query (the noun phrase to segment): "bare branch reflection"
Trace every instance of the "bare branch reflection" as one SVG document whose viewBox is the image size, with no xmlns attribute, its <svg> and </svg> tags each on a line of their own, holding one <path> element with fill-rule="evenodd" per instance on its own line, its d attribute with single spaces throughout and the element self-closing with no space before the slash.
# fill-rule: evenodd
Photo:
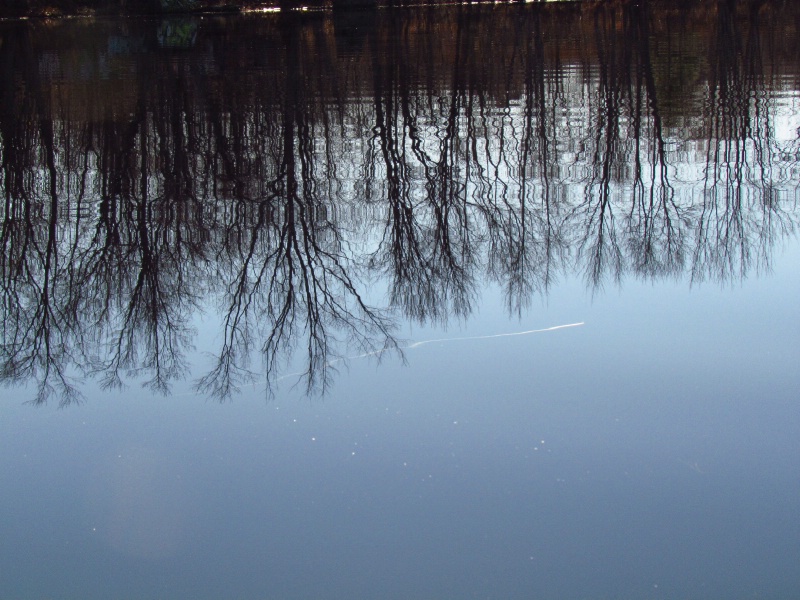
<svg viewBox="0 0 800 600">
<path fill-rule="evenodd" d="M 786 41 L 799 9 L 786 3 L 721 1 L 676 14 L 654 2 L 599 5 L 425 7 L 351 16 L 301 13 L 190 22 L 191 46 L 163 43 L 168 26 L 127 20 L 119 29 L 107 23 L 2 23 L 0 138 L 2 343 L 0 377 L 7 385 L 35 384 L 33 402 L 75 402 L 86 377 L 114 389 L 132 380 L 165 395 L 177 380 L 193 375 L 197 391 L 227 399 L 246 383 L 298 372 L 306 392 L 325 391 L 342 359 L 400 350 L 393 329 L 400 319 L 441 324 L 471 316 L 486 285 L 500 287 L 510 314 L 518 316 L 561 278 L 581 274 L 592 292 L 627 277 L 728 283 L 768 269 L 774 246 L 796 231 L 798 186 L 797 45 Z M 197 374 L 193 355 L 200 313 L 220 322 L 208 372 Z"/>
</svg>

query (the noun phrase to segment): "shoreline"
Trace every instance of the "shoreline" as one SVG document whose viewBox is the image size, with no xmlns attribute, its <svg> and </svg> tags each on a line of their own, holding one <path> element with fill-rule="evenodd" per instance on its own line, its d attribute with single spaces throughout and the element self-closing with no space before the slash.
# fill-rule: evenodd
<svg viewBox="0 0 800 600">
<path fill-rule="evenodd" d="M 289 10 L 354 9 L 386 8 L 390 7 L 455 6 L 479 4 L 497 4 L 497 0 L 480 0 L 469 2 L 454 0 L 331 0 L 256 0 L 248 2 L 237 2 L 230 0 L 8 0 L 0 4 L 0 21 L 109 17 L 231 15 L 250 12 Z M 763 7 L 785 5 L 794 0 L 501 0 L 500 4 L 512 4 L 553 8 L 579 5 L 583 8 L 635 5 L 666 5 L 672 10 L 684 13 L 698 9 L 716 11 L 722 3 L 732 6 L 737 15 L 747 17 L 758 13 Z"/>
</svg>

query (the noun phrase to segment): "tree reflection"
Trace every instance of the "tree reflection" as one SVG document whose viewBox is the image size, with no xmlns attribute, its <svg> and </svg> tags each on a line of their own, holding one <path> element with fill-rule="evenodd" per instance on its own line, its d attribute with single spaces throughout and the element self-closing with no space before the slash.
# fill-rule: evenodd
<svg viewBox="0 0 800 600">
<path fill-rule="evenodd" d="M 469 163 L 470 155 L 462 156 L 459 124 L 464 112 L 463 103 L 470 101 L 469 92 L 464 90 L 460 75 L 475 66 L 463 47 L 471 37 L 463 12 L 459 9 L 456 26 L 457 46 L 454 70 L 454 89 L 435 97 L 436 90 L 429 88 L 426 95 L 411 95 L 412 68 L 402 50 L 409 40 L 402 30 L 402 22 L 392 19 L 381 33 L 385 38 L 374 42 L 383 50 L 373 54 L 373 105 L 375 125 L 366 156 L 368 197 L 389 205 L 380 248 L 373 255 L 371 266 L 391 275 L 391 304 L 401 307 L 405 314 L 421 322 L 429 320 L 442 321 L 451 316 L 465 316 L 470 312 L 474 293 L 474 249 L 471 240 L 477 226 L 471 222 L 472 213 L 467 207 L 466 184 L 460 171 L 463 161 Z M 426 108 L 444 116 L 445 122 L 434 137 L 427 135 L 420 123 L 429 114 Z"/>
<path fill-rule="evenodd" d="M 337 179 L 329 147 L 332 142 L 329 135 L 318 138 L 315 129 L 320 113 L 306 84 L 303 54 L 315 48 L 303 48 L 299 37 L 287 33 L 285 78 L 280 105 L 269 117 L 278 119 L 270 158 L 274 161 L 274 174 L 266 181 L 263 196 L 244 208 L 254 216 L 250 222 L 237 228 L 243 242 L 233 258 L 230 274 L 220 272 L 219 276 L 226 282 L 223 347 L 214 369 L 200 380 L 198 387 L 218 397 L 228 397 L 239 382 L 255 375 L 246 369 L 251 348 L 260 343 L 268 378 L 273 379 L 278 375 L 282 357 L 290 354 L 297 344 L 302 344 L 305 357 L 305 379 L 307 391 L 327 386 L 336 354 L 334 341 L 337 335 L 344 335 L 351 350 L 378 355 L 397 346 L 392 336 L 390 319 L 366 304 L 351 273 L 353 265 L 340 230 L 328 216 L 337 198 L 324 198 L 325 179 Z M 314 148 L 318 140 L 323 148 Z"/>
<path fill-rule="evenodd" d="M 211 369 L 196 380 L 198 390 L 225 399 L 246 382 L 265 378 L 273 383 L 288 371 L 298 371 L 307 391 L 324 390 L 341 359 L 399 349 L 392 327 L 397 318 L 440 323 L 469 317 L 485 284 L 492 281 L 503 289 L 510 314 L 519 314 L 561 275 L 582 272 L 591 290 L 626 277 L 727 281 L 767 267 L 772 246 L 796 228 L 797 138 L 775 127 L 789 117 L 782 98 L 796 95 L 796 49 L 778 45 L 776 31 L 793 21 L 792 6 L 723 2 L 694 10 L 692 39 L 654 4 L 432 8 L 377 12 L 354 40 L 341 15 L 287 13 L 277 17 L 194 23 L 193 49 L 159 45 L 157 30 L 127 22 L 124 43 L 113 29 L 86 28 L 86 48 L 75 48 L 73 25 L 16 25 L 5 28 L 0 53 L 3 105 L 0 115 L 3 204 L 0 229 L 2 293 L 2 380 L 7 383 L 35 382 L 37 404 L 55 395 L 64 404 L 80 398 L 76 380 L 89 376 L 114 389 L 130 377 L 163 394 L 188 374 L 198 312 L 216 310 L 222 323 Z M 674 98 L 676 76 L 684 80 L 684 97 Z M 685 47 L 674 65 L 674 38 Z M 378 309 L 384 284 L 388 306 Z"/>
<path fill-rule="evenodd" d="M 773 103 L 766 94 L 765 61 L 772 62 L 772 56 L 766 56 L 761 41 L 760 13 L 761 2 L 746 3 L 746 18 L 737 11 L 737 3 L 719 0 L 717 7 L 717 17 L 711 47 L 709 94 L 705 118 L 707 137 L 702 200 L 697 218 L 695 253 L 692 273 L 694 280 L 709 276 L 721 279 L 744 277 L 753 268 L 767 268 L 774 238 L 793 230 L 795 219 L 778 199 L 781 194 L 775 175 L 779 162 L 780 147 L 774 137 Z"/>
</svg>

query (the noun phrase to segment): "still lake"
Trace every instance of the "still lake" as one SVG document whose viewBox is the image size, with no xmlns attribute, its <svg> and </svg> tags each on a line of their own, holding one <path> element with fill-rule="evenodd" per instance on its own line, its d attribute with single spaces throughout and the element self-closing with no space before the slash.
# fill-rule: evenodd
<svg viewBox="0 0 800 600">
<path fill-rule="evenodd" d="M 382 598 L 791 599 L 800 597 L 800 321 L 797 310 L 800 293 L 800 9 L 789 2 L 461 5 L 152 19 L 0 21 L 0 248 L 2 327 L 0 425 L 0 599 L 35 598 Z"/>
</svg>

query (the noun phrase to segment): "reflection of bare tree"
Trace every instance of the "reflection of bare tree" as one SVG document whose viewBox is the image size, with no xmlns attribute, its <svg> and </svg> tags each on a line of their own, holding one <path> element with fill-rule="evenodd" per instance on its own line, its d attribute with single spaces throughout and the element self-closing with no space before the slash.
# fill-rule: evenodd
<svg viewBox="0 0 800 600">
<path fill-rule="evenodd" d="M 92 361 L 92 370 L 107 387 L 121 387 L 124 373 L 141 378 L 148 387 L 166 394 L 171 383 L 186 374 L 185 351 L 191 344 L 190 315 L 201 293 L 197 273 L 204 261 L 201 241 L 205 235 L 194 183 L 195 170 L 190 165 L 195 151 L 192 138 L 199 132 L 189 109 L 194 96 L 181 85 L 190 80 L 185 77 L 157 78 L 151 90 L 149 80 L 143 80 L 133 112 L 125 116 L 107 112 L 100 121 L 91 125 L 91 133 L 96 134 L 96 145 L 84 158 L 84 170 L 96 159 L 101 175 L 93 183 L 98 198 L 96 224 L 89 246 L 76 258 L 82 291 L 81 309 L 96 316 L 92 329 L 94 337 L 104 348 Z"/>
<path fill-rule="evenodd" d="M 429 237 L 420 214 L 424 210 L 413 192 L 413 159 L 420 150 L 416 123 L 413 116 L 408 79 L 409 66 L 403 59 L 400 46 L 403 41 L 402 32 L 393 27 L 379 43 L 383 52 L 375 57 L 373 65 L 373 107 L 375 124 L 366 155 L 366 190 L 370 199 L 378 193 L 380 202 L 387 205 L 386 221 L 380 246 L 373 258 L 371 266 L 384 272 L 391 278 L 390 300 L 392 304 L 402 306 L 406 313 L 424 321 L 438 308 L 436 274 L 427 254 L 425 240 Z"/>
<path fill-rule="evenodd" d="M 515 45 L 523 49 L 522 59 L 524 66 L 522 117 L 519 126 L 510 125 L 512 139 L 518 140 L 515 158 L 508 160 L 509 177 L 516 187 L 500 196 L 501 202 L 486 202 L 487 209 L 494 207 L 496 211 L 486 210 L 495 226 L 489 228 L 490 236 L 489 267 L 495 278 L 504 284 L 509 311 L 519 314 L 537 292 L 542 293 L 548 290 L 567 257 L 568 247 L 565 237 L 561 177 L 561 155 L 557 147 L 557 110 L 565 104 L 560 80 L 563 76 L 558 52 L 550 65 L 546 54 L 543 10 L 535 10 L 530 28 L 522 19 L 515 33 Z"/>
<path fill-rule="evenodd" d="M 462 30 L 468 26 L 459 16 L 457 30 L 459 39 L 451 98 L 410 97 L 410 65 L 402 50 L 405 35 L 392 19 L 380 47 L 385 51 L 373 57 L 373 67 L 375 125 L 367 155 L 368 189 L 373 188 L 375 175 L 380 173 L 387 185 L 380 201 L 388 203 L 387 218 L 381 246 L 373 258 L 372 267 L 391 272 L 391 303 L 403 308 L 406 314 L 418 320 L 442 320 L 452 315 L 465 315 L 470 312 L 474 283 L 472 279 L 473 255 L 470 237 L 473 227 L 467 207 L 465 183 L 461 176 L 460 138 L 458 124 L 463 114 L 462 102 L 471 100 L 462 83 L 463 74 L 475 68 L 466 48 L 469 32 Z M 427 107 L 437 107 L 445 112 L 446 123 L 435 139 L 425 136 L 418 122 Z"/>
<path fill-rule="evenodd" d="M 685 243 L 682 225 L 682 210 L 676 201 L 674 188 L 669 178 L 670 168 L 664 130 L 651 55 L 650 41 L 651 35 L 650 27 L 651 15 L 647 3 L 642 6 L 633 4 L 626 10 L 624 24 L 634 55 L 632 67 L 633 76 L 629 110 L 633 160 L 630 210 L 627 216 L 627 244 L 634 261 L 633 270 L 649 278 L 680 273 L 684 264 Z"/>
<path fill-rule="evenodd" d="M 278 117 L 279 145 L 274 146 L 275 174 L 266 185 L 267 195 L 254 204 L 255 222 L 242 232 L 247 242 L 242 253 L 236 256 L 236 268 L 227 289 L 223 348 L 213 370 L 199 381 L 199 387 L 218 397 L 228 397 L 240 381 L 253 375 L 246 368 L 255 335 L 262 340 L 260 350 L 265 362 L 268 379 L 275 379 L 284 361 L 301 342 L 305 356 L 305 380 L 307 390 L 326 388 L 335 360 L 341 359 L 336 346 L 337 336 L 345 336 L 348 348 L 356 348 L 358 352 L 377 355 L 396 346 L 389 319 L 367 305 L 357 288 L 343 241 L 335 224 L 327 219 L 327 207 L 320 195 L 320 170 L 331 177 L 331 170 L 319 167 L 320 157 L 315 150 L 314 124 L 311 119 L 314 109 L 305 86 L 301 61 L 302 46 L 296 37 L 287 34 L 286 56 L 287 66 L 283 100 Z"/>
<path fill-rule="evenodd" d="M 581 253 L 587 260 L 587 276 L 592 285 L 596 286 L 601 283 L 603 275 L 609 272 L 615 280 L 619 280 L 624 269 L 624 260 L 616 226 L 615 211 L 617 207 L 612 196 L 612 183 L 622 178 L 627 167 L 627 154 L 623 145 L 622 132 L 625 95 L 630 92 L 629 65 L 626 45 L 616 45 L 617 11 L 600 9 L 595 14 L 595 40 L 597 47 L 598 79 L 595 105 L 596 125 L 590 130 L 593 139 L 587 144 L 592 151 L 588 180 L 584 189 L 585 203 L 578 209 L 589 217 L 584 222 L 585 232 L 581 240 Z"/>
<path fill-rule="evenodd" d="M 773 166 L 777 161 L 770 101 L 764 93 L 764 59 L 761 42 L 759 1 L 747 3 L 747 20 L 742 23 L 737 16 L 737 3 L 731 0 L 720 0 L 717 4 L 716 34 L 710 49 L 711 61 L 707 122 L 707 148 L 703 195 L 697 218 L 695 249 L 692 271 L 694 279 L 701 279 L 708 274 L 720 279 L 743 277 L 753 268 L 768 266 L 770 245 L 777 235 L 792 229 L 793 225 L 777 200 L 778 193 L 774 186 Z M 747 27 L 747 34 L 742 36 L 741 27 Z"/>
<path fill-rule="evenodd" d="M 705 112 L 669 97 L 676 81 L 661 79 L 663 64 L 675 54 L 654 2 L 614 6 L 431 8 L 362 16 L 372 25 L 355 43 L 341 43 L 326 15 L 284 14 L 278 22 L 237 20 L 210 36 L 214 21 L 199 23 L 194 51 L 141 50 L 156 39 L 142 24 L 134 45 L 100 39 L 94 52 L 75 53 L 72 35 L 62 49 L 30 49 L 46 38 L 26 35 L 23 25 L 4 36 L 0 52 L 3 109 L 0 113 L 0 272 L 3 309 L 0 377 L 7 382 L 37 381 L 37 402 L 55 393 L 68 402 L 78 396 L 70 376 L 92 375 L 113 388 L 131 375 L 162 393 L 187 372 L 195 313 L 213 305 L 222 313 L 221 341 L 211 370 L 197 384 L 216 397 L 227 397 L 259 371 L 251 362 L 260 356 L 272 382 L 297 361 L 307 389 L 325 389 L 339 358 L 393 349 L 391 310 L 422 323 L 469 316 L 481 285 L 490 281 L 503 289 L 509 311 L 517 314 L 569 267 L 585 272 L 590 288 L 630 275 L 654 279 L 672 275 L 727 280 L 767 263 L 773 243 L 794 230 L 798 142 L 775 134 L 775 115 L 782 110 L 774 93 L 796 67 L 770 35 L 765 45 L 765 17 L 772 29 L 790 21 L 755 4 L 721 3 L 714 14 L 713 44 L 690 46 L 693 93 L 709 97 Z M 375 308 L 367 283 L 384 276 L 390 298 L 386 311 Z"/>
<path fill-rule="evenodd" d="M 628 267 L 641 275 L 650 277 L 679 272 L 682 266 L 684 247 L 681 234 L 679 209 L 674 199 L 674 189 L 669 180 L 669 166 L 651 56 L 648 6 L 635 4 L 618 9 L 597 9 L 594 20 L 598 77 L 597 94 L 595 100 L 597 124 L 593 129 L 594 138 L 589 145 L 593 150 L 583 204 L 578 209 L 589 217 L 584 221 L 585 231 L 581 238 L 581 252 L 586 257 L 588 278 L 592 286 L 599 286 L 606 274 L 618 281 Z M 616 43 L 619 29 L 629 43 Z"/>
<path fill-rule="evenodd" d="M 3 201 L 0 266 L 2 277 L 2 379 L 14 382 L 32 379 L 38 383 L 34 402 L 42 403 L 54 392 L 61 396 L 63 402 L 69 402 L 79 397 L 66 366 L 71 358 L 69 339 L 74 336 L 75 320 L 70 312 L 74 290 L 69 279 L 69 257 L 59 253 L 58 216 L 60 207 L 57 191 L 56 138 L 52 120 L 37 117 L 48 110 L 38 79 L 32 79 L 21 97 L 10 93 L 0 117 L 0 134 L 2 138 L 2 167 Z M 20 38 L 12 38 L 3 52 L 6 65 L 24 69 L 25 48 L 15 45 Z"/>
</svg>

